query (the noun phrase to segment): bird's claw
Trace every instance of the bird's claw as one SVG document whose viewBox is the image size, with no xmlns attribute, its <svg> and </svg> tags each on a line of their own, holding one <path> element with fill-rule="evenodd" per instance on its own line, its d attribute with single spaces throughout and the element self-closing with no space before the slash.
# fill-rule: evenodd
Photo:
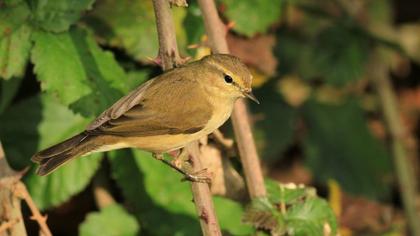
<svg viewBox="0 0 420 236">
<path fill-rule="evenodd" d="M 194 173 L 188 174 L 190 173 L 186 173 L 183 178 L 182 181 L 188 181 L 202 183 L 206 183 L 211 184 L 211 179 L 209 173 L 207 172 L 207 168 L 203 169 Z"/>
</svg>

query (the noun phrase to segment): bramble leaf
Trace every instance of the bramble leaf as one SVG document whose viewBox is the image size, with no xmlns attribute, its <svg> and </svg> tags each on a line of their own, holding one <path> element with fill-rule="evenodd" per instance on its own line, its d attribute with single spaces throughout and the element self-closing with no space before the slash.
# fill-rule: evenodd
<svg viewBox="0 0 420 236">
<path fill-rule="evenodd" d="M 222 0 L 222 3 L 226 5 L 226 11 L 225 13 L 229 20 L 234 22 L 234 30 L 247 36 L 252 36 L 258 33 L 265 33 L 270 25 L 280 18 L 282 10 L 282 0 L 260 0 L 256 1 L 250 0 L 244 0 L 240 1 L 234 0 Z"/>
<path fill-rule="evenodd" d="M 314 174 L 314 177 L 319 181 L 325 182 L 331 178 L 336 180 L 348 191 L 358 194 L 363 194 L 372 198 L 382 198 L 386 197 L 390 190 L 389 185 L 386 181 L 386 176 L 391 174 L 391 159 L 380 142 L 373 137 L 368 128 L 361 109 L 355 100 L 350 100 L 338 105 L 328 105 L 319 103 L 312 101 L 306 104 L 303 115 L 308 127 L 308 134 L 304 144 L 304 148 L 307 164 Z"/>
<path fill-rule="evenodd" d="M 75 23 L 81 16 L 83 11 L 89 10 L 92 6 L 95 0 L 52 0 L 36 0 L 32 2 L 32 10 L 34 19 L 34 23 L 43 29 L 47 31 L 57 32 L 56 33 L 65 31 L 69 29 L 71 25 Z"/>
<path fill-rule="evenodd" d="M 89 121 L 81 116 L 75 114 L 66 107 L 58 103 L 49 97 L 43 96 L 41 97 L 33 97 L 13 106 L 4 113 L 0 118 L 0 137 L 4 145 L 5 151 L 10 159 L 12 166 L 17 169 L 21 169 L 30 164 L 30 158 L 35 152 L 53 145 L 82 131 Z M 66 201 L 72 196 L 78 193 L 86 187 L 99 165 L 101 158 L 101 154 L 92 154 L 92 155 L 75 159 L 60 168 L 48 176 L 37 176 L 33 170 L 25 176 L 24 180 L 33 199 L 41 209 L 56 206 Z"/>
<path fill-rule="evenodd" d="M 68 32 L 59 34 L 55 34 L 43 32 L 38 32 L 35 36 L 35 46 L 32 52 L 32 60 L 35 65 L 35 72 L 38 78 L 41 82 L 41 88 L 52 96 L 57 96 L 64 105 L 71 105 L 72 109 L 86 116 L 94 116 L 99 114 L 111 105 L 125 93 L 130 89 L 125 82 L 127 76 L 115 60 L 112 53 L 104 51 L 98 47 L 92 36 L 85 31 L 78 29 L 73 29 Z"/>
<path fill-rule="evenodd" d="M 133 236 L 138 235 L 139 227 L 138 223 L 135 218 L 128 213 L 123 207 L 117 204 L 113 204 L 105 207 L 98 212 L 94 212 L 87 215 L 86 220 L 80 225 L 79 230 L 79 236 L 94 236 L 98 235 L 111 236 Z"/>
</svg>

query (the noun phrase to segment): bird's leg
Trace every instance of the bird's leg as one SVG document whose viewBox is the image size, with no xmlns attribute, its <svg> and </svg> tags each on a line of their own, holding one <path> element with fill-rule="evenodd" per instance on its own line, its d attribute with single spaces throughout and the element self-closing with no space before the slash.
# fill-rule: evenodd
<svg viewBox="0 0 420 236">
<path fill-rule="evenodd" d="M 207 183 L 211 183 L 211 180 L 206 173 L 206 169 L 204 169 L 198 172 L 193 173 L 189 173 L 182 167 L 182 163 L 180 167 L 173 163 L 165 159 L 161 153 L 153 153 L 153 157 L 156 159 L 161 161 L 175 170 L 184 175 L 183 181 L 184 180 L 186 180 L 194 182 Z M 188 152 L 186 156 L 188 157 Z"/>
<path fill-rule="evenodd" d="M 189 159 L 189 156 L 187 150 L 184 148 L 182 148 L 178 154 L 178 155 L 173 158 L 172 163 L 179 168 L 183 168 L 185 161 L 186 163 Z"/>
</svg>

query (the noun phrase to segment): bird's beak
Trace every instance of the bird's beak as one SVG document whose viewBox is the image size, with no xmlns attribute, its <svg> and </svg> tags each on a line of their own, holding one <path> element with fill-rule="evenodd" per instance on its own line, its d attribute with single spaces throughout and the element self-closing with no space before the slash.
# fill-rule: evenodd
<svg viewBox="0 0 420 236">
<path fill-rule="evenodd" d="M 247 97 L 258 104 L 260 104 L 259 100 L 258 100 L 252 92 L 253 91 L 245 91 L 244 90 L 243 95 Z"/>
</svg>

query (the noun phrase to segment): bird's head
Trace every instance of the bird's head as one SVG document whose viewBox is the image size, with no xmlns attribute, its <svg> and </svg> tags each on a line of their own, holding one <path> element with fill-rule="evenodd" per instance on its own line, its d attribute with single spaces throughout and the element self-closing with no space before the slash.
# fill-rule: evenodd
<svg viewBox="0 0 420 236">
<path fill-rule="evenodd" d="M 201 63 L 203 63 L 206 68 L 211 75 L 211 82 L 214 87 L 218 88 L 219 92 L 227 94 L 232 97 L 236 98 L 241 97 L 247 97 L 259 104 L 259 102 L 255 96 L 253 95 L 251 86 L 252 82 L 252 76 L 245 64 L 240 61 L 237 57 L 227 54 L 212 54 L 201 59 Z"/>
</svg>

